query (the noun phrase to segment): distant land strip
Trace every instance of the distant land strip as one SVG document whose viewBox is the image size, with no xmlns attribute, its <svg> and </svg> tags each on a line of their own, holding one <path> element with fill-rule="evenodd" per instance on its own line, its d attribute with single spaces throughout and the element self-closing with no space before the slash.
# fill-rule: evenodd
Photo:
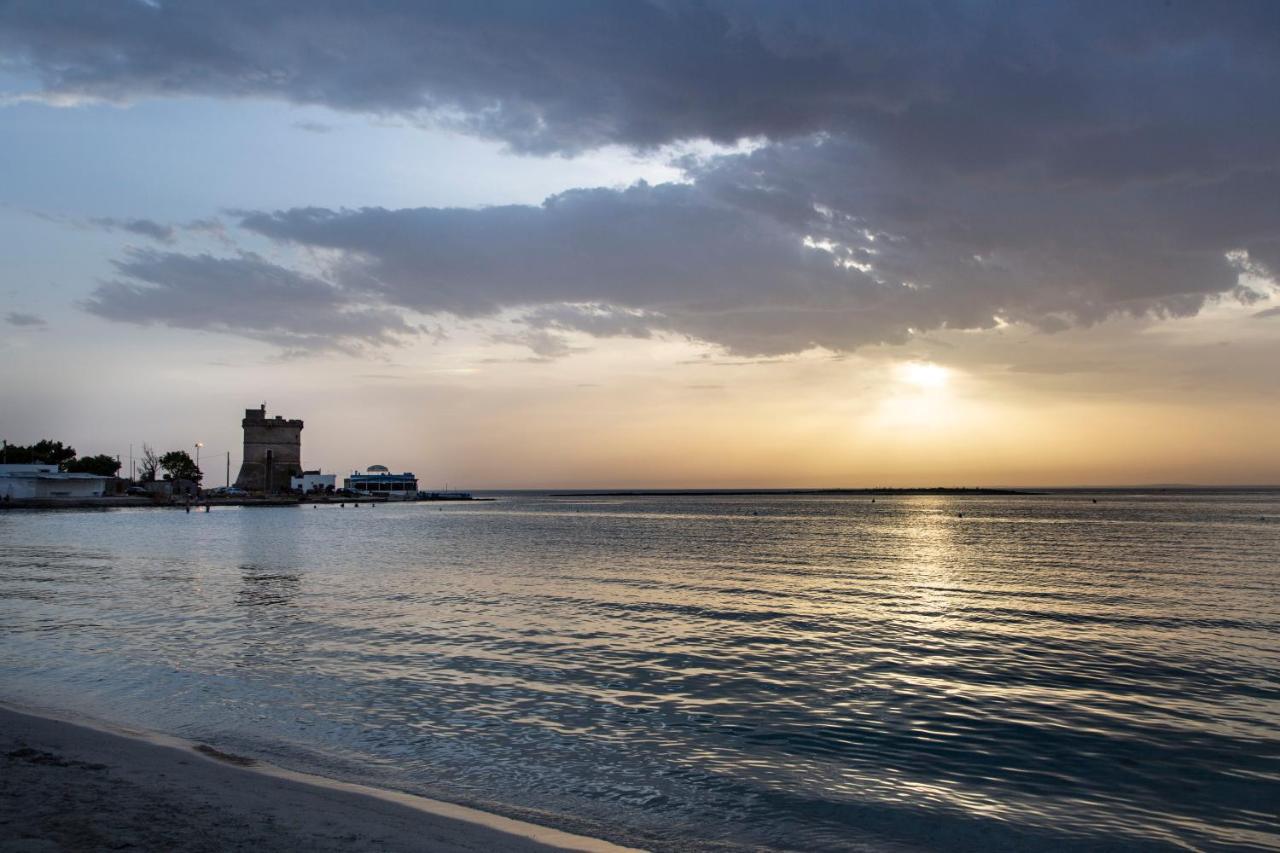
<svg viewBox="0 0 1280 853">
<path fill-rule="evenodd" d="M 1006 489 L 946 487 L 927 488 L 866 488 L 782 489 L 707 490 L 599 491 L 552 493 L 551 497 L 607 497 L 676 496 L 776 496 L 799 495 L 904 495 L 1028 495 L 1045 494 L 1040 492 Z"/>
</svg>

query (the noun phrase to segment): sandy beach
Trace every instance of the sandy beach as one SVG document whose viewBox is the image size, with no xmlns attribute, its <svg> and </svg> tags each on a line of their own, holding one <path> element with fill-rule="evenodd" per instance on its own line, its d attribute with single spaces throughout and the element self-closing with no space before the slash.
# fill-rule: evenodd
<svg viewBox="0 0 1280 853">
<path fill-rule="evenodd" d="M 338 850 L 437 851 L 622 851 L 616 845 L 429 799 L 323 779 L 276 768 L 218 750 L 212 746 L 135 733 L 118 732 L 0 707 L 0 853 L 107 850 L 254 851 Z"/>
</svg>

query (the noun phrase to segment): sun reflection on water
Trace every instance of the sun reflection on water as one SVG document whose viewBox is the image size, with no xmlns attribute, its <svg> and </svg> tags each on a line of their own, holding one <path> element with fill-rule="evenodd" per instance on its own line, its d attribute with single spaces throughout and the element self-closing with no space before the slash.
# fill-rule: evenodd
<svg viewBox="0 0 1280 853">
<path fill-rule="evenodd" d="M 331 509 L 5 516 L 0 521 L 0 685 L 124 724 L 201 737 L 266 758 L 465 802 L 494 801 L 636 830 L 650 847 L 708 842 L 821 849 L 895 845 L 920 847 L 1057 846 L 1082 839 L 1097 844 L 1280 845 L 1268 808 L 1279 788 L 1280 592 L 1274 570 L 1280 543 L 1277 497 L 1221 500 L 901 497 L 656 498 L 574 502 L 542 496 L 508 496 L 496 504 L 451 507 L 387 506 L 372 512 Z"/>
</svg>

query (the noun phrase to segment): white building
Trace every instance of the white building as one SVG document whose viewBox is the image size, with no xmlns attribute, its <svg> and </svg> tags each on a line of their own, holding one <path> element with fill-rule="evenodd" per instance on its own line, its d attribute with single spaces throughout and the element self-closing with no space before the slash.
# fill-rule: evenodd
<svg viewBox="0 0 1280 853">
<path fill-rule="evenodd" d="M 68 473 L 59 471 L 58 465 L 38 464 L 0 464 L 0 500 L 46 499 L 102 497 L 107 493 L 107 483 L 115 478 L 85 473 Z"/>
<path fill-rule="evenodd" d="M 325 491 L 336 487 L 336 474 L 323 474 L 318 470 L 313 471 L 304 471 L 301 476 L 291 476 L 290 484 L 292 489 L 306 494 L 316 491 Z"/>
</svg>

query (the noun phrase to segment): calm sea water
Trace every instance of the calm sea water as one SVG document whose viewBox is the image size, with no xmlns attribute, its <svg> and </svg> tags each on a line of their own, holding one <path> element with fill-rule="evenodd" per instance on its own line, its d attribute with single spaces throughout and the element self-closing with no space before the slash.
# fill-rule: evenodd
<svg viewBox="0 0 1280 853">
<path fill-rule="evenodd" d="M 656 848 L 911 849 L 1280 849 L 1280 493 L 1169 495 L 1065 494 L 1029 497 L 675 497 L 576 499 L 514 494 L 487 504 L 164 511 L 0 513 L 0 697 L 204 740 L 293 766 L 489 807 Z"/>
</svg>

